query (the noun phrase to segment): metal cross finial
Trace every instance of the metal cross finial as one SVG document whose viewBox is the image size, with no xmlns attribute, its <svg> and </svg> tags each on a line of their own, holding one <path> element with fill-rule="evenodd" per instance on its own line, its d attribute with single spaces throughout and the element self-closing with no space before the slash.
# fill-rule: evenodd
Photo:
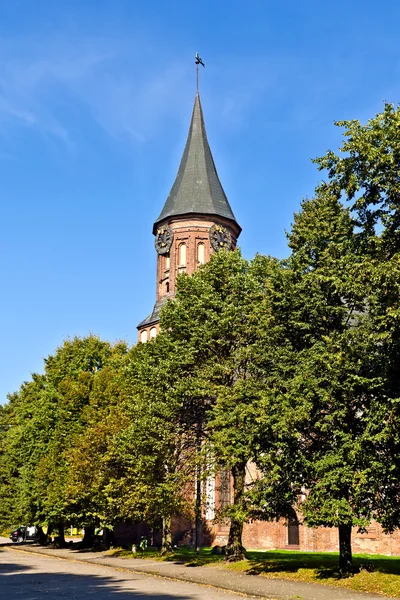
<svg viewBox="0 0 400 600">
<path fill-rule="evenodd" d="M 200 63 L 204 68 L 205 66 L 197 51 L 195 55 L 196 73 L 196 92 L 198 92 L 198 67 Z"/>
</svg>

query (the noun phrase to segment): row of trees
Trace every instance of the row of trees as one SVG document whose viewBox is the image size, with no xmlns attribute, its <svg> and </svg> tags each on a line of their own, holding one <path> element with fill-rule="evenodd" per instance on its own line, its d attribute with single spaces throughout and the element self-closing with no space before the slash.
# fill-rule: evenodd
<svg viewBox="0 0 400 600">
<path fill-rule="evenodd" d="M 218 516 L 231 518 L 227 557 L 233 560 L 243 558 L 242 529 L 246 520 L 291 517 L 294 509 L 309 526 L 338 527 L 341 569 L 351 568 L 351 527 L 366 527 L 373 517 L 389 532 L 400 526 L 400 432 L 399 356 L 400 345 L 400 109 L 386 104 L 383 112 L 363 126 L 356 121 L 337 123 L 344 128 L 345 141 L 339 155 L 329 152 L 316 162 L 321 170 L 327 170 L 327 180 L 318 186 L 313 197 L 303 201 L 288 237 L 291 254 L 285 261 L 258 255 L 249 262 L 238 251 L 217 253 L 191 277 L 180 276 L 175 301 L 167 303 L 161 314 L 161 333 L 155 340 L 129 348 L 123 343 L 112 345 L 93 336 L 66 341 L 45 363 L 44 375 L 33 375 L 0 411 L 0 524 L 6 526 L 24 521 L 57 528 L 61 537 L 65 524 L 83 525 L 88 536 L 96 524 L 111 525 L 120 521 L 144 521 L 155 526 L 162 522 L 163 548 L 171 547 L 171 517 L 195 512 L 193 482 L 221 469 L 230 470 L 233 481 L 233 503 Z M 249 460 L 257 466 L 260 476 L 249 485 L 244 478 Z M 305 501 L 298 501 L 306 489 Z"/>
</svg>

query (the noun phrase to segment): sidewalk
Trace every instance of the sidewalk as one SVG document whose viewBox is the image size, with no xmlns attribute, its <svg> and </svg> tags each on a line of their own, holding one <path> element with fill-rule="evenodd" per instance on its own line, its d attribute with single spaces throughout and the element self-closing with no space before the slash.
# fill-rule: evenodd
<svg viewBox="0 0 400 600">
<path fill-rule="evenodd" d="M 18 552 L 31 552 L 71 561 L 86 562 L 127 571 L 194 583 L 232 591 L 240 594 L 272 600 L 382 600 L 382 596 L 378 596 L 374 594 L 362 593 L 331 586 L 298 582 L 281 579 L 270 579 L 260 576 L 254 576 L 223 569 L 221 566 L 210 566 L 192 567 L 177 563 L 135 558 L 124 558 L 107 556 L 102 552 L 84 552 L 72 549 L 54 549 L 33 545 L 8 545 L 1 545 L 6 550 Z"/>
</svg>

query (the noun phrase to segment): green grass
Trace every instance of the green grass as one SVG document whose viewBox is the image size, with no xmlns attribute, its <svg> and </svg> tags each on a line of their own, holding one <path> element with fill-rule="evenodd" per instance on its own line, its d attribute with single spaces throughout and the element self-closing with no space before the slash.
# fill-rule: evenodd
<svg viewBox="0 0 400 600">
<path fill-rule="evenodd" d="M 390 596 L 400 597 L 400 557 L 392 557 L 366 554 L 353 556 L 353 566 L 361 570 L 351 576 L 343 576 L 338 569 L 338 553 L 314 553 L 290 551 L 250 552 L 247 560 L 226 566 L 230 569 L 271 578 L 280 578 L 313 583 L 319 583 Z M 366 566 L 374 568 L 373 572 L 367 571 Z"/>
<path fill-rule="evenodd" d="M 224 556 L 211 554 L 211 548 L 202 548 L 200 555 L 197 556 L 195 552 L 192 548 L 184 547 L 179 547 L 173 552 L 165 556 L 161 556 L 158 550 L 151 548 L 147 548 L 143 554 L 140 549 L 135 553 L 133 553 L 129 550 L 118 548 L 113 549 L 108 552 L 109 555 L 127 558 L 144 558 L 162 561 L 172 562 L 176 564 L 184 564 L 188 566 L 202 566 L 220 562 L 223 561 Z"/>
<path fill-rule="evenodd" d="M 173 562 L 177 564 L 184 564 L 191 567 L 208 565 L 270 578 L 278 578 L 313 583 L 319 583 L 394 597 L 400 597 L 400 557 L 392 557 L 377 555 L 353 555 L 353 566 L 361 571 L 349 577 L 344 577 L 338 570 L 338 553 L 317 553 L 279 550 L 266 552 L 256 551 L 248 551 L 246 560 L 235 563 L 223 563 L 223 556 L 211 554 L 211 548 L 203 548 L 197 557 L 193 549 L 181 547 L 172 554 L 162 558 L 158 551 L 148 548 L 143 554 L 139 551 L 136 555 L 127 550 L 116 549 L 109 551 L 111 555 L 129 558 L 148 558 Z M 374 568 L 373 572 L 366 571 L 366 566 Z"/>
</svg>

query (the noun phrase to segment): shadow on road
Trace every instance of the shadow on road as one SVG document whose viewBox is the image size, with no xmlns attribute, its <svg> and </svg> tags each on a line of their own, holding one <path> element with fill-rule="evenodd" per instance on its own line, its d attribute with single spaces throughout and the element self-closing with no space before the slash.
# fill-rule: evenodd
<svg viewBox="0 0 400 600">
<path fill-rule="evenodd" d="M 2 563 L 0 558 L 0 583 L 1 597 L 10 600 L 21 600 L 21 598 L 36 598 L 44 596 L 50 600 L 56 600 L 60 598 L 87 598 L 96 597 L 96 600 L 109 600 L 113 598 L 120 600 L 193 600 L 194 596 L 188 595 L 161 593 L 148 593 L 141 591 L 123 589 L 124 583 L 128 580 L 131 586 L 135 588 L 135 576 L 125 579 L 121 576 L 117 579 L 110 577 L 85 574 L 81 575 L 66 572 L 46 573 L 23 565 L 11 563 Z"/>
<path fill-rule="evenodd" d="M 2 564 L 1 561 L 1 556 L 0 558 L 0 576 L 3 575 L 10 575 L 10 573 L 16 572 L 20 573 L 25 571 L 30 570 L 30 567 L 26 567 L 21 565 L 13 564 Z"/>
</svg>

